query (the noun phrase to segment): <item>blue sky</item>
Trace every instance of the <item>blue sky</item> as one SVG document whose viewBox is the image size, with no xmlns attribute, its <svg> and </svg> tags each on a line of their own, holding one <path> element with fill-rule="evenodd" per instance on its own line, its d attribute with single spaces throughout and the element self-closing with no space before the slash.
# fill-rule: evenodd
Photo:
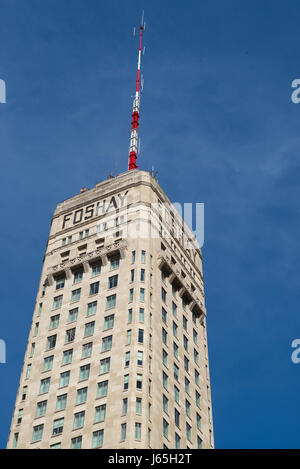
<svg viewBox="0 0 300 469">
<path fill-rule="evenodd" d="M 159 172 L 159 182 L 174 202 L 205 202 L 205 244 L 203 248 L 209 346 L 216 447 L 221 448 L 299 448 L 300 414 L 300 366 L 291 362 L 291 341 L 300 336 L 299 289 L 299 254 L 300 106 L 291 102 L 291 81 L 300 77 L 299 44 L 299 1 L 217 0 L 160 1 L 42 0 L 0 0 L 0 77 L 7 83 L 7 104 L 0 106 L 1 192 L 1 316 L 0 337 L 7 343 L 7 363 L 0 365 L 0 448 L 6 444 L 51 218 L 57 203 L 102 180 L 116 167 L 119 172 L 126 171 L 131 109 L 136 77 L 137 44 L 132 35 L 133 26 L 139 23 L 141 9 L 145 9 L 147 28 L 145 36 L 146 52 L 143 64 L 145 83 L 141 112 L 142 155 L 139 161 L 141 169 L 151 169 L 152 164 Z"/>
</svg>

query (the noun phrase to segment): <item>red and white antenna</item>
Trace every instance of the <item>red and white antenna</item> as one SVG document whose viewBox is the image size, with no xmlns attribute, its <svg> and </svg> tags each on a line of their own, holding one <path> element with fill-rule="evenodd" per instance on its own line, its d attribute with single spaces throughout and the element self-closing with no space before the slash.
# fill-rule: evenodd
<svg viewBox="0 0 300 469">
<path fill-rule="evenodd" d="M 128 170 L 139 169 L 136 163 L 138 151 L 138 145 L 139 141 L 138 136 L 138 132 L 140 112 L 140 81 L 143 87 L 143 78 L 140 74 L 141 70 L 142 41 L 142 35 L 145 30 L 144 10 L 142 14 L 141 24 L 139 28 L 139 41 L 138 62 L 137 77 L 136 86 L 136 90 L 133 103 L 133 109 L 131 127 L 131 131 L 129 153 L 129 161 Z M 135 28 L 134 30 L 134 36 L 135 34 Z"/>
</svg>

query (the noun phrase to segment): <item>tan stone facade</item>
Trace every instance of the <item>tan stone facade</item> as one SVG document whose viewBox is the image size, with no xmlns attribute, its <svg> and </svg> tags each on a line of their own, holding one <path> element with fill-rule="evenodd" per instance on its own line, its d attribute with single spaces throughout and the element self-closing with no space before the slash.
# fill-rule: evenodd
<svg viewBox="0 0 300 469">
<path fill-rule="evenodd" d="M 169 448 L 213 448 L 213 430 L 201 253 L 194 239 L 195 250 L 186 250 L 185 244 L 190 235 L 186 228 L 183 233 L 181 219 L 156 181 L 148 172 L 138 170 L 122 174 L 59 204 L 54 213 L 17 397 L 7 448 L 15 448 Z"/>
</svg>

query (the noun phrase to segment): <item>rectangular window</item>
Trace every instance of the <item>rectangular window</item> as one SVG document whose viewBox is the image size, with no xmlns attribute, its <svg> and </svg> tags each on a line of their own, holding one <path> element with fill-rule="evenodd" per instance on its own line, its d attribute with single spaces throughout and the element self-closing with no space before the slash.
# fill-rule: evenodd
<svg viewBox="0 0 300 469">
<path fill-rule="evenodd" d="M 94 334 L 95 325 L 95 321 L 91 321 L 93 322 L 86 323 L 85 326 L 84 337 L 90 336 Z"/>
<path fill-rule="evenodd" d="M 129 291 L 129 303 L 132 303 L 133 301 L 134 294 L 134 290 L 132 287 Z"/>
<path fill-rule="evenodd" d="M 198 435 L 197 438 L 197 449 L 202 449 L 202 440 Z"/>
<path fill-rule="evenodd" d="M 99 398 L 107 396 L 108 390 L 108 380 L 107 380 L 99 383 L 98 384 L 97 397 Z"/>
<path fill-rule="evenodd" d="M 137 423 L 136 421 L 135 426 L 135 439 L 137 440 L 141 440 L 141 423 Z"/>
<path fill-rule="evenodd" d="M 164 418 L 163 420 L 163 433 L 164 437 L 168 438 L 168 429 L 169 425 L 167 421 Z"/>
<path fill-rule="evenodd" d="M 62 394 L 64 395 L 57 396 L 56 409 L 56 411 L 64 410 L 66 408 L 67 398 L 67 394 Z"/>
<path fill-rule="evenodd" d="M 109 336 L 102 339 L 102 352 L 108 351 L 111 350 L 112 346 L 112 336 Z"/>
<path fill-rule="evenodd" d="M 136 414 L 141 415 L 142 413 L 142 398 L 137 397 L 136 400 Z"/>
<path fill-rule="evenodd" d="M 180 440 L 181 440 L 180 436 L 176 433 L 175 434 L 175 449 L 180 449 Z"/>
<path fill-rule="evenodd" d="M 47 351 L 55 348 L 56 344 L 57 335 L 55 334 L 56 335 L 49 336 L 47 339 L 47 344 L 46 349 Z"/>
<path fill-rule="evenodd" d="M 201 430 L 201 416 L 197 413 L 196 412 L 196 417 L 197 429 L 200 430 Z"/>
<path fill-rule="evenodd" d="M 67 344 L 73 342 L 75 338 L 75 334 L 76 328 L 71 328 L 73 329 L 70 329 L 66 331 L 65 340 L 65 344 Z"/>
<path fill-rule="evenodd" d="M 186 424 L 186 435 L 188 440 L 191 441 L 191 427 L 187 422 Z"/>
<path fill-rule="evenodd" d="M 200 395 L 198 391 L 197 390 L 195 394 L 196 400 L 196 404 L 200 409 Z"/>
<path fill-rule="evenodd" d="M 189 361 L 185 355 L 184 357 L 184 367 L 185 371 L 189 372 Z"/>
<path fill-rule="evenodd" d="M 146 261 L 146 251 L 142 250 L 141 253 L 141 263 L 145 263 Z"/>
<path fill-rule="evenodd" d="M 17 424 L 21 424 L 23 415 L 23 409 L 20 409 L 18 413 Z"/>
<path fill-rule="evenodd" d="M 174 387 L 174 396 L 175 402 L 179 404 L 179 399 L 180 393 L 179 389 L 175 386 Z"/>
<path fill-rule="evenodd" d="M 137 361 L 137 365 L 140 366 L 144 365 L 143 364 L 143 351 L 138 351 Z"/>
<path fill-rule="evenodd" d="M 173 321 L 173 333 L 176 338 L 177 338 L 178 334 L 178 328 L 177 324 Z"/>
<path fill-rule="evenodd" d="M 126 399 L 123 399 L 122 410 L 122 415 L 126 415 L 127 414 L 128 404 L 128 398 L 124 398 Z"/>
<path fill-rule="evenodd" d="M 178 345 L 174 342 L 173 343 L 173 350 L 175 358 L 179 359 L 178 358 L 178 349 L 179 349 Z"/>
<path fill-rule="evenodd" d="M 175 317 L 177 317 L 177 306 L 173 301 L 172 303 L 172 312 Z"/>
<path fill-rule="evenodd" d="M 168 376 L 166 375 L 167 374 L 163 372 L 163 385 L 165 389 L 168 389 Z"/>
<path fill-rule="evenodd" d="M 127 330 L 126 345 L 130 345 L 131 342 L 132 330 Z"/>
<path fill-rule="evenodd" d="M 167 344 L 167 332 L 163 327 L 162 329 L 162 340 L 164 344 Z"/>
<path fill-rule="evenodd" d="M 125 367 L 128 367 L 130 363 L 130 351 L 129 351 L 125 353 Z"/>
<path fill-rule="evenodd" d="M 64 418 L 61 418 L 54 420 L 53 425 L 53 429 L 52 434 L 53 436 L 57 435 L 62 434 L 64 425 Z"/>
<path fill-rule="evenodd" d="M 62 303 L 63 295 L 59 295 L 59 296 L 54 297 L 53 301 L 53 305 L 52 309 L 57 309 L 61 307 L 62 305 Z"/>
<path fill-rule="evenodd" d="M 78 308 L 74 308 L 69 311 L 69 315 L 68 320 L 69 323 L 77 320 L 78 314 Z"/>
<path fill-rule="evenodd" d="M 73 283 L 76 284 L 81 282 L 83 278 L 83 269 L 79 269 L 79 270 L 74 271 L 73 278 Z"/>
<path fill-rule="evenodd" d="M 188 394 L 190 394 L 190 382 L 186 377 L 185 379 L 185 392 Z"/>
<path fill-rule="evenodd" d="M 34 337 L 35 336 L 39 335 L 38 334 L 39 328 L 39 322 L 35 323 Z"/>
<path fill-rule="evenodd" d="M 128 312 L 128 323 L 131 323 L 132 321 L 132 309 L 129 309 Z"/>
<path fill-rule="evenodd" d="M 118 283 L 118 275 L 114 275 L 114 276 L 109 277 L 108 282 L 108 288 L 111 289 L 117 287 Z"/>
<path fill-rule="evenodd" d="M 180 415 L 179 411 L 175 408 L 174 414 L 174 418 L 175 424 L 176 426 L 180 427 Z"/>
<path fill-rule="evenodd" d="M 44 360 L 43 371 L 48 371 L 52 370 L 53 364 L 54 356 L 49 356 L 51 357 L 46 357 Z"/>
<path fill-rule="evenodd" d="M 68 372 L 61 373 L 60 376 L 60 384 L 59 388 L 60 387 L 68 386 L 69 385 L 70 375 L 70 371 L 66 371 Z"/>
<path fill-rule="evenodd" d="M 73 350 L 71 349 L 69 350 L 67 350 L 63 352 L 63 358 L 62 363 L 63 365 L 70 364 L 72 362 Z"/>
<path fill-rule="evenodd" d="M 90 370 L 90 364 L 88 364 L 80 367 L 79 381 L 85 380 L 89 378 Z"/>
<path fill-rule="evenodd" d="M 187 352 L 188 350 L 188 340 L 186 336 L 184 334 L 183 338 L 183 342 L 184 348 Z"/>
<path fill-rule="evenodd" d="M 80 436 L 78 437 L 72 438 L 71 441 L 71 449 L 81 449 L 82 443 L 82 436 Z"/>
<path fill-rule="evenodd" d="M 183 314 L 183 326 L 184 330 L 188 331 L 187 330 L 187 320 L 185 316 Z"/>
<path fill-rule="evenodd" d="M 163 396 L 163 408 L 164 412 L 168 413 L 168 399 L 164 394 Z"/>
<path fill-rule="evenodd" d="M 144 308 L 139 308 L 139 322 L 142 322 L 143 324 L 144 320 Z"/>
<path fill-rule="evenodd" d="M 28 387 L 26 386 L 24 386 L 22 392 L 22 400 L 25 400 L 27 395 Z"/>
<path fill-rule="evenodd" d="M 130 272 L 130 281 L 131 283 L 134 282 L 134 274 L 135 272 L 133 268 Z"/>
<path fill-rule="evenodd" d="M 165 292 L 164 288 L 162 288 L 162 300 L 165 304 L 166 302 L 166 290 Z"/>
<path fill-rule="evenodd" d="M 56 279 L 56 290 L 59 290 L 64 288 L 65 284 L 65 276 L 61 276 Z"/>
<path fill-rule="evenodd" d="M 90 289 L 89 294 L 90 296 L 98 294 L 99 290 L 99 282 L 95 282 L 95 283 L 90 284 Z"/>
<path fill-rule="evenodd" d="M 193 340 L 196 345 L 197 343 L 197 339 L 198 335 L 196 331 L 195 330 L 194 328 L 193 331 Z"/>
<path fill-rule="evenodd" d="M 124 424 L 121 424 L 121 441 L 125 441 L 126 437 L 126 423 L 122 423 Z"/>
<path fill-rule="evenodd" d="M 42 424 L 33 427 L 33 431 L 32 442 L 40 441 L 42 438 L 44 425 Z"/>
<path fill-rule="evenodd" d="M 30 378 L 32 365 L 30 364 L 27 365 L 26 375 L 26 379 Z"/>
<path fill-rule="evenodd" d="M 71 303 L 75 302 L 80 300 L 81 289 L 77 289 L 72 291 L 71 299 Z"/>
<path fill-rule="evenodd" d="M 101 271 L 101 264 L 100 262 L 95 264 L 94 264 L 90 267 L 92 267 L 92 277 L 96 277 L 96 276 L 100 275 Z"/>
<path fill-rule="evenodd" d="M 73 429 L 83 428 L 82 427 L 84 426 L 85 412 L 86 411 L 82 411 L 74 414 L 74 418 Z"/>
<path fill-rule="evenodd" d="M 129 384 L 129 375 L 127 374 L 128 375 L 124 375 L 123 389 L 124 391 L 128 390 Z"/>
<path fill-rule="evenodd" d="M 115 256 L 110 258 L 110 270 L 113 270 L 118 268 L 119 266 L 120 261 L 120 257 L 119 256 Z"/>
<path fill-rule="evenodd" d="M 141 282 L 145 282 L 145 269 L 141 269 L 140 280 Z"/>
<path fill-rule="evenodd" d="M 186 409 L 186 414 L 189 418 L 190 416 L 190 412 L 191 406 L 190 402 L 186 399 L 185 403 Z"/>
<path fill-rule="evenodd" d="M 40 394 L 47 393 L 49 391 L 50 385 L 50 380 L 51 380 L 49 376 L 48 378 L 42 379 L 40 385 Z"/>
<path fill-rule="evenodd" d="M 198 386 L 199 384 L 199 373 L 195 368 L 195 382 Z"/>
<path fill-rule="evenodd" d="M 144 302 L 145 298 L 145 290 L 144 288 L 140 288 L 140 301 L 143 302 Z"/>
<path fill-rule="evenodd" d="M 166 366 L 168 365 L 167 360 L 168 362 L 168 354 L 163 348 L 162 351 L 162 360 L 164 365 Z"/>
<path fill-rule="evenodd" d="M 97 301 L 96 301 L 89 303 L 87 307 L 87 316 L 91 316 L 96 314 L 97 308 Z"/>
<path fill-rule="evenodd" d="M 162 320 L 165 324 L 167 320 L 167 312 L 162 306 Z"/>
<path fill-rule="evenodd" d="M 143 329 L 139 329 L 138 332 L 138 341 L 139 343 L 143 343 L 144 339 L 144 331 Z"/>
<path fill-rule="evenodd" d="M 174 362 L 174 377 L 178 382 L 179 380 L 179 368 Z"/>
<path fill-rule="evenodd" d="M 92 354 L 92 347 L 93 345 L 91 341 L 90 343 L 86 344 L 85 343 L 82 347 L 82 355 L 81 357 L 82 359 L 90 357 Z"/>
<path fill-rule="evenodd" d="M 92 448 L 102 448 L 103 444 L 104 430 L 102 429 L 94 432 L 93 431 Z"/>
<path fill-rule="evenodd" d="M 194 349 L 194 360 L 197 365 L 198 363 L 198 361 L 199 355 L 196 349 Z"/>
<path fill-rule="evenodd" d="M 104 318 L 104 330 L 112 329 L 114 326 L 114 315 L 109 315 Z"/>
<path fill-rule="evenodd" d="M 132 251 L 132 264 L 134 264 L 135 263 L 136 251 Z"/>
<path fill-rule="evenodd" d="M 116 306 L 116 294 L 112 295 L 111 295 L 106 298 L 106 309 L 108 309 L 112 308 Z"/>
<path fill-rule="evenodd" d="M 142 378 L 143 378 L 141 374 L 137 374 L 136 384 L 136 388 L 138 389 L 142 389 Z"/>
<path fill-rule="evenodd" d="M 108 373 L 110 370 L 110 357 L 103 359 L 100 362 L 100 374 Z"/>
<path fill-rule="evenodd" d="M 87 396 L 88 388 L 86 387 L 82 388 L 77 390 L 77 397 L 76 404 L 80 404 L 85 403 L 87 399 Z"/>
</svg>

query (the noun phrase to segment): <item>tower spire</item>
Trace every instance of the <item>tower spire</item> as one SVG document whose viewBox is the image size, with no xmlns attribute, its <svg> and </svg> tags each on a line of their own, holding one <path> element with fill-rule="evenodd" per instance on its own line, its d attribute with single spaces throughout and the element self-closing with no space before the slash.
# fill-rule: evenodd
<svg viewBox="0 0 300 469">
<path fill-rule="evenodd" d="M 133 107 L 131 127 L 130 143 L 129 152 L 129 159 L 128 170 L 139 169 L 136 163 L 138 151 L 138 132 L 140 112 L 140 94 L 141 72 L 141 67 L 142 45 L 142 36 L 145 29 L 144 14 L 143 10 L 141 22 L 139 29 L 139 41 L 138 60 L 137 75 L 136 86 L 136 90 L 133 102 Z M 134 33 L 135 36 L 135 30 Z"/>
</svg>

